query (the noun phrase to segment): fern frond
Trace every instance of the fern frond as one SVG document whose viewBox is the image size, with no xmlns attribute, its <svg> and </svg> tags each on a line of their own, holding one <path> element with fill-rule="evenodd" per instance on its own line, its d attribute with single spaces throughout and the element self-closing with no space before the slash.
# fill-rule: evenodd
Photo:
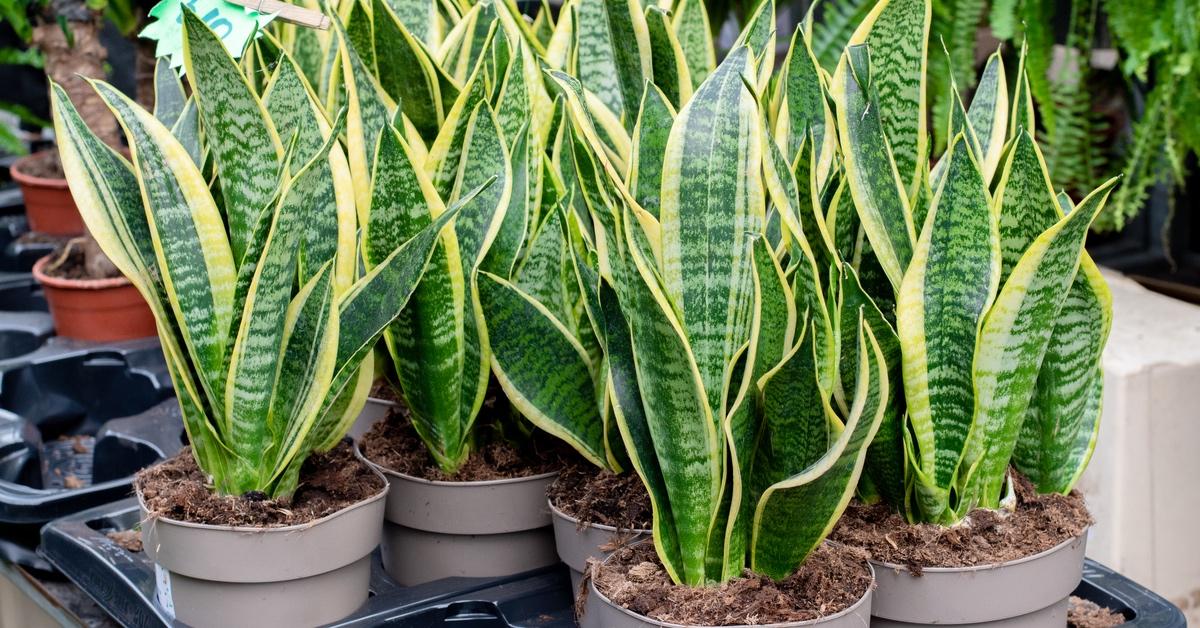
<svg viewBox="0 0 1200 628">
<path fill-rule="evenodd" d="M 836 65 L 843 49 L 857 26 L 876 4 L 875 0 L 825 0 L 817 5 L 818 16 L 813 25 L 812 48 L 815 55 L 823 68 L 832 72 Z"/>
</svg>

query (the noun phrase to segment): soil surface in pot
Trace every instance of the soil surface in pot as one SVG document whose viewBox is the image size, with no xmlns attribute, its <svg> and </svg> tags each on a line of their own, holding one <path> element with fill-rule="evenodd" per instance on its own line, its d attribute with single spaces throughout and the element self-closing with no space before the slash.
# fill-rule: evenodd
<svg viewBox="0 0 1200 628">
<path fill-rule="evenodd" d="M 1092 522 L 1081 495 L 1037 494 L 1029 480 L 1014 471 L 1013 476 L 1017 499 L 1016 510 L 1011 512 L 976 509 L 959 525 L 947 527 L 930 524 L 909 524 L 885 504 L 864 505 L 857 502 L 850 504 L 829 539 L 864 549 L 876 560 L 905 566 L 916 575 L 925 567 L 966 567 L 1012 561 L 1048 550 L 1083 533 Z"/>
<path fill-rule="evenodd" d="M 65 179 L 65 173 L 58 155 L 57 150 L 51 150 L 34 156 L 20 164 L 19 171 L 25 175 L 47 179 Z"/>
<path fill-rule="evenodd" d="M 485 481 L 526 477 L 555 471 L 563 467 L 563 458 L 569 455 L 560 441 L 537 431 L 525 447 L 520 448 L 503 439 L 495 438 L 476 447 L 456 474 L 446 475 L 430 455 L 427 447 L 415 431 L 405 409 L 401 407 L 391 411 L 386 419 L 378 422 L 361 438 L 360 446 L 365 457 L 383 467 L 399 473 L 428 480 L 449 481 Z"/>
<path fill-rule="evenodd" d="M 1091 601 L 1075 596 L 1070 596 L 1069 601 L 1067 624 L 1069 628 L 1108 628 L 1124 624 L 1127 619 L 1120 613 L 1099 605 Z"/>
<path fill-rule="evenodd" d="M 852 606 L 864 596 L 872 581 L 863 553 L 852 548 L 821 546 L 810 555 L 798 571 L 785 579 L 777 582 L 746 570 L 742 577 L 715 586 L 689 587 L 672 583 L 650 543 L 641 543 L 634 546 L 618 549 L 608 561 L 593 571 L 597 589 L 616 604 L 641 615 L 664 622 L 701 626 L 751 625 L 804 621 L 832 615 Z"/>
<path fill-rule="evenodd" d="M 608 525 L 623 530 L 647 530 L 652 526 L 652 510 L 649 497 L 639 476 L 630 470 L 619 475 L 599 468 L 585 460 L 577 457 L 562 469 L 547 491 L 551 503 L 562 512 L 579 520 L 583 523 Z"/>
<path fill-rule="evenodd" d="M 61 244 L 50 256 L 50 261 L 42 270 L 47 276 L 71 280 L 104 279 L 122 277 L 121 273 L 103 253 L 96 242 L 88 238 L 75 238 Z"/>
<path fill-rule="evenodd" d="M 139 472 L 136 481 L 151 514 L 194 523 L 218 525 L 272 527 L 296 525 L 314 521 L 372 497 L 384 490 L 385 484 L 370 468 L 355 456 L 351 444 L 343 442 L 328 452 L 312 454 L 300 471 L 299 486 L 290 500 L 267 499 L 262 494 L 248 493 L 242 496 L 220 496 L 211 490 L 188 447 L 162 463 Z"/>
</svg>

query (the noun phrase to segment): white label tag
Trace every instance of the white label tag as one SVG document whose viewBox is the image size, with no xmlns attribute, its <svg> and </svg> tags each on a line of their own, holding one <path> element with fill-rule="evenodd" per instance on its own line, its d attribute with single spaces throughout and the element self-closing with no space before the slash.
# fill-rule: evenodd
<svg viewBox="0 0 1200 628">
<path fill-rule="evenodd" d="M 156 582 L 156 598 L 159 605 L 172 619 L 175 617 L 175 609 L 173 603 L 173 598 L 171 590 L 170 573 L 160 565 L 155 562 Z"/>
</svg>

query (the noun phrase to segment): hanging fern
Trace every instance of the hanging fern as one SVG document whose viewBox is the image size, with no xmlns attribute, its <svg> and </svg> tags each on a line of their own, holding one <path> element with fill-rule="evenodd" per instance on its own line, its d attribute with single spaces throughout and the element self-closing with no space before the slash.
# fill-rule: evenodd
<svg viewBox="0 0 1200 628">
<path fill-rule="evenodd" d="M 836 65 L 843 49 L 857 26 L 876 4 L 875 0 L 824 0 L 816 5 L 817 16 L 813 26 L 812 46 L 814 54 L 825 69 L 832 72 Z"/>
</svg>

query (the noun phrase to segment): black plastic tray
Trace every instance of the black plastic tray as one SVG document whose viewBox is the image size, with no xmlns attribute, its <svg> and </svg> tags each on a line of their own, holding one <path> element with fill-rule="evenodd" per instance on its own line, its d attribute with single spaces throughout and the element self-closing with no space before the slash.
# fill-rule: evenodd
<svg viewBox="0 0 1200 628">
<path fill-rule="evenodd" d="M 17 207 L 22 213 L 4 215 L 4 196 L 12 192 L 0 190 L 0 271 L 8 272 L 29 273 L 36 260 L 52 252 L 59 242 L 69 238 L 46 235 L 35 239 L 20 240 L 21 236 L 29 232 L 28 224 L 23 213 L 23 206 Z"/>
<path fill-rule="evenodd" d="M 372 569 L 371 596 L 358 612 L 330 626 L 345 628 L 381 626 L 410 628 L 440 626 L 450 622 L 461 627 L 574 627 L 569 575 L 562 565 L 503 578 L 451 578 L 413 587 L 400 587 L 384 573 L 376 551 Z M 39 553 L 90 596 L 117 621 L 125 626 L 148 627 L 180 626 L 155 601 L 155 568 L 144 552 L 131 553 L 106 536 L 108 532 L 128 530 L 138 525 L 139 512 L 135 497 L 53 521 L 42 529 Z"/>
<path fill-rule="evenodd" d="M 572 590 L 564 565 L 509 577 L 486 579 L 452 578 L 414 587 L 399 587 L 383 571 L 376 553 L 372 575 L 372 595 L 363 607 L 347 618 L 330 626 L 341 628 L 364 628 L 372 625 L 393 628 L 422 628 L 447 625 L 466 628 L 574 627 Z M 145 627 L 179 627 L 155 602 L 155 567 L 144 553 L 131 553 L 107 537 L 108 532 L 132 529 L 138 524 L 139 510 L 133 498 L 53 521 L 42 529 L 40 553 L 124 626 Z M 1186 628 L 1187 624 L 1182 612 L 1157 594 L 1089 559 L 1076 595 L 1123 613 L 1129 626 L 1140 628 Z"/>
</svg>

